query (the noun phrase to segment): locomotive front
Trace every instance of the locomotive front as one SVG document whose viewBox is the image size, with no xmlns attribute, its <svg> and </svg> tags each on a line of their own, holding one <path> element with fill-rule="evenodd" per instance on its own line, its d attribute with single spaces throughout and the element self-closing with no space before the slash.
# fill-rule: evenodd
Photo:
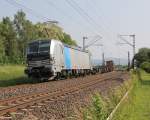
<svg viewBox="0 0 150 120">
<path fill-rule="evenodd" d="M 39 41 L 34 41 L 29 43 L 27 47 L 26 53 L 27 55 L 26 54 L 27 68 L 26 67 L 25 72 L 28 76 L 29 77 L 36 77 L 40 78 L 43 77 L 48 78 L 48 77 L 53 75 L 51 63 L 52 63 L 52 59 L 50 55 L 50 49 L 51 41 L 49 40 L 37 40 Z"/>
</svg>

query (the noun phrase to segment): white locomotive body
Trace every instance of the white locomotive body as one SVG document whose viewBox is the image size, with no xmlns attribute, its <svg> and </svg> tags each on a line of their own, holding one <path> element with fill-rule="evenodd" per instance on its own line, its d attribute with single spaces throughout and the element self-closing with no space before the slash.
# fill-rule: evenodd
<svg viewBox="0 0 150 120">
<path fill-rule="evenodd" d="M 89 52 L 85 51 L 84 52 L 81 48 L 69 46 L 62 43 L 61 41 L 55 40 L 51 39 L 53 40 L 39 40 L 33 41 L 28 44 L 27 53 L 27 67 L 25 71 L 26 74 L 30 77 L 50 78 L 58 78 L 64 76 L 64 77 L 71 76 L 75 76 L 82 75 L 90 73 L 92 68 L 91 65 L 91 61 Z"/>
</svg>

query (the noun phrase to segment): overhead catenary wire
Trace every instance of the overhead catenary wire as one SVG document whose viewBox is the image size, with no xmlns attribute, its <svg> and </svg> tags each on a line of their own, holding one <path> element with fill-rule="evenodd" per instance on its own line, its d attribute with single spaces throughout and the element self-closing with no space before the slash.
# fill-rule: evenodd
<svg viewBox="0 0 150 120">
<path fill-rule="evenodd" d="M 27 11 L 31 14 L 39 18 L 42 18 L 48 20 L 49 18 L 43 16 L 38 14 L 38 13 L 33 10 L 32 9 L 25 6 L 13 0 L 6 0 L 8 3 L 14 6 L 18 6 L 25 9 Z M 88 18 L 93 21 L 94 24 L 94 22 L 92 18 L 85 12 L 84 12 L 82 8 L 78 6 L 78 8 L 81 8 L 79 9 L 83 11 L 83 12 L 87 17 Z M 76 5 L 78 4 L 74 2 Z M 49 2 L 50 2 L 50 1 L 49 0 Z M 51 3 L 52 3 L 52 2 L 51 1 Z M 53 3 L 53 5 L 54 5 L 54 4 Z M 55 5 L 55 7 L 56 7 L 56 6 Z M 58 7 L 57 8 L 58 10 Z"/>
<path fill-rule="evenodd" d="M 73 2 L 71 3 L 75 5 L 75 7 L 77 7 L 80 12 L 81 10 L 81 14 L 82 12 L 83 14 L 86 18 L 92 22 L 93 22 L 93 24 L 97 29 L 99 32 L 100 28 L 105 32 L 107 33 L 107 37 L 108 35 L 111 39 L 111 37 L 110 33 L 106 30 L 105 29 L 104 27 L 96 22 L 85 10 L 78 5 L 78 3 L 73 0 L 69 2 Z M 70 0 L 66 0 L 68 1 Z M 92 8 L 91 7 L 91 9 L 92 9 Z M 101 32 L 102 34 L 102 31 Z"/>
<path fill-rule="evenodd" d="M 102 28 L 101 25 L 100 25 L 97 23 L 96 22 L 85 10 L 78 5 L 78 3 L 73 0 L 71 1 L 67 0 L 65 1 L 69 1 L 74 7 L 71 7 L 76 11 L 78 11 L 78 15 L 79 13 L 81 17 L 85 19 L 84 20 L 87 22 L 83 25 L 86 26 L 85 24 L 86 24 L 90 25 L 91 26 L 87 28 L 89 29 L 93 32 L 94 30 L 94 33 L 99 35 L 102 36 L 100 28 Z M 44 21 L 50 20 L 49 18 L 38 13 L 29 7 L 26 6 L 21 4 L 21 3 L 18 2 L 14 0 L 6 0 L 6 2 L 12 5 L 13 5 L 13 6 L 18 8 L 18 7 L 23 9 L 24 10 L 25 10 L 32 15 L 43 20 Z M 56 7 L 56 5 L 53 7 L 59 10 L 58 11 L 62 12 L 66 16 L 65 12 L 59 7 Z M 68 16 L 67 14 L 68 18 L 69 18 L 73 19 L 72 18 L 69 14 Z M 78 22 L 74 20 L 73 22 L 77 22 L 79 24 Z"/>
<path fill-rule="evenodd" d="M 87 4 L 88 2 L 91 7 L 89 7 L 95 11 L 93 12 L 98 19 L 104 22 L 102 23 L 105 24 L 105 28 L 108 32 L 113 33 L 117 34 L 113 31 L 112 30 L 109 23 L 107 21 L 106 23 L 106 18 L 102 13 L 102 9 L 101 11 L 100 7 L 95 6 L 97 5 L 95 2 L 95 0 L 87 0 Z M 102 19 L 105 18 L 105 21 Z M 101 14 L 102 15 L 99 14 L 100 12 Z"/>
<path fill-rule="evenodd" d="M 73 22 L 78 25 L 80 25 L 80 21 L 77 21 L 77 18 L 76 20 L 74 19 L 73 18 L 70 14 L 68 14 L 62 9 L 55 4 L 54 1 L 48 0 L 45 1 L 47 2 L 49 6 L 51 6 L 61 14 L 63 15 L 64 13 L 64 16 L 62 17 L 66 18 L 66 16 L 69 20 L 72 19 L 71 23 L 72 22 Z M 86 25 L 87 24 L 83 24 L 81 27 L 84 29 L 89 29 L 92 33 L 96 34 L 96 30 L 95 32 L 91 27 Z"/>
<path fill-rule="evenodd" d="M 93 26 L 98 27 L 96 23 L 95 24 L 95 20 L 94 22 L 93 19 L 79 6 L 78 5 L 75 1 L 71 0 L 73 1 L 67 0 L 66 1 L 78 14 L 86 21 L 90 24 L 92 25 L 90 26 Z M 100 33 L 102 32 L 100 31 L 98 29 L 96 30 L 98 35 L 102 36 Z M 94 29 L 95 29 L 95 28 L 94 27 Z"/>
<path fill-rule="evenodd" d="M 19 7 L 24 9 L 31 14 L 37 17 L 37 18 L 41 18 L 45 21 L 49 20 L 50 19 L 44 16 L 40 15 L 36 12 L 30 8 L 27 7 L 13 0 L 7 0 L 5 1 L 12 5 L 16 7 Z M 93 21 L 90 17 L 91 16 L 87 16 L 89 15 L 85 13 L 87 17 Z M 52 2 L 50 3 L 54 5 Z M 59 8 L 55 6 L 57 9 Z M 49 0 L 49 2 L 50 2 L 50 1 Z M 81 7 L 81 9 L 82 9 L 82 8 Z M 92 29 L 92 31 L 93 31 L 93 30 Z"/>
<path fill-rule="evenodd" d="M 99 19 L 103 19 L 104 17 L 105 21 L 104 20 L 105 27 L 107 27 L 108 32 L 109 32 L 116 35 L 116 37 L 118 33 L 112 30 L 112 26 L 110 22 L 107 21 L 111 21 L 107 16 L 106 18 L 105 14 L 103 14 L 103 10 L 99 7 L 101 6 L 98 6 L 96 1 L 98 0 L 88 0 L 86 1 L 90 1 L 89 2 L 91 6 L 91 8 L 92 8 L 96 11 L 93 13 L 98 13 L 96 14 Z M 117 46 L 120 50 L 117 50 L 116 53 L 119 54 L 121 53 L 117 53 L 121 50 L 123 53 L 125 52 L 126 54 L 129 50 L 120 49 L 118 45 Z M 123 39 L 125 38 L 121 38 L 119 39 Z M 118 39 L 113 39 L 116 40 Z"/>
<path fill-rule="evenodd" d="M 42 15 L 38 13 L 32 9 L 28 7 L 26 7 L 26 6 L 19 3 L 13 0 L 5 0 L 6 2 L 13 6 L 18 8 L 18 7 L 22 9 L 26 10 L 26 12 L 30 13 L 32 15 L 45 21 L 51 20 L 49 18 Z"/>
<path fill-rule="evenodd" d="M 103 19 L 103 26 L 104 24 L 106 29 L 107 27 L 106 31 L 107 29 L 107 32 L 111 33 L 113 35 L 117 35 L 118 33 L 112 30 L 112 25 L 107 21 L 109 20 L 110 22 L 110 19 L 107 19 L 109 18 L 104 15 L 106 14 L 103 14 L 103 10 L 99 7 L 101 6 L 97 4 L 96 1 L 97 0 L 87 0 L 87 1 L 91 7 L 91 10 L 94 10 L 93 15 L 94 13 L 96 17 L 97 16 L 98 19 L 102 21 Z M 110 40 L 111 44 L 115 44 L 114 45 L 116 44 L 114 43 L 111 41 Z M 116 40 L 118 39 L 113 39 Z"/>
<path fill-rule="evenodd" d="M 87 12 L 82 8 L 73 0 L 70 1 L 68 0 L 65 1 L 73 8 L 86 20 L 93 26 L 96 26 L 94 28 L 100 33 L 101 33 L 100 35 L 102 36 L 102 32 L 101 30 L 100 32 L 100 28 L 102 28 L 101 25 L 97 24 L 95 20 L 92 20 L 94 19 L 90 16 L 89 16 Z M 111 41 L 112 37 L 111 35 L 107 33 L 108 34 L 104 36 L 103 34 L 103 39 L 104 38 L 109 37 L 109 43 L 114 44 L 112 40 Z"/>
<path fill-rule="evenodd" d="M 87 3 L 90 7 L 90 10 L 93 10 L 93 16 L 94 14 L 96 18 L 97 16 L 98 20 L 101 20 L 102 22 L 103 19 L 99 13 L 101 10 L 98 10 L 98 9 L 94 3 L 93 1 L 95 0 L 87 0 L 86 4 Z M 109 28 L 107 24 L 106 26 L 106 22 L 103 21 L 102 24 L 103 22 L 103 26 L 101 25 L 106 34 L 106 37 L 110 37 L 108 38 L 112 39 L 112 35 L 111 34 L 115 33 L 110 29 Z M 113 44 L 111 40 L 109 40 L 109 44 L 111 42 Z M 98 13 L 98 11 L 99 11 L 99 12 Z M 104 27 L 104 25 L 105 25 L 105 26 Z"/>
<path fill-rule="evenodd" d="M 94 23 L 92 24 L 96 24 L 94 25 L 101 28 L 103 26 L 101 26 L 95 22 L 95 20 L 82 8 L 78 5 L 78 3 L 73 0 L 72 1 L 73 4 L 74 2 L 75 6 L 79 7 L 78 8 L 83 14 L 87 19 L 90 19 L 88 20 Z"/>
</svg>

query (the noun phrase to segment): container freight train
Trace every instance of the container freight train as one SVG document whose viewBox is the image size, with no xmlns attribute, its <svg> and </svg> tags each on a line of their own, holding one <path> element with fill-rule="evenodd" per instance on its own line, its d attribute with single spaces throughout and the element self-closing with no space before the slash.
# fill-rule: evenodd
<svg viewBox="0 0 150 120">
<path fill-rule="evenodd" d="M 33 41 L 28 44 L 27 51 L 27 68 L 25 69 L 25 73 L 30 77 L 38 78 L 43 79 L 58 79 L 62 77 L 66 77 L 65 78 L 72 76 L 77 76 L 89 74 L 98 72 L 93 68 L 91 62 L 91 56 L 89 52 L 88 51 L 84 51 L 80 48 L 79 47 L 75 47 L 69 46 L 61 42 L 62 41 L 55 40 L 51 39 L 53 40 L 39 40 Z M 101 68 L 99 66 L 98 70 L 99 72 Z"/>
</svg>

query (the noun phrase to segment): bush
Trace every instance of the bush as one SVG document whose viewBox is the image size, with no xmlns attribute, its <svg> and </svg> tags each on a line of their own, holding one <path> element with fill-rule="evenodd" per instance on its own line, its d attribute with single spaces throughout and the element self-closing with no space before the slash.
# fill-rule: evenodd
<svg viewBox="0 0 150 120">
<path fill-rule="evenodd" d="M 143 62 L 140 67 L 147 72 L 150 73 L 150 62 Z"/>
</svg>

